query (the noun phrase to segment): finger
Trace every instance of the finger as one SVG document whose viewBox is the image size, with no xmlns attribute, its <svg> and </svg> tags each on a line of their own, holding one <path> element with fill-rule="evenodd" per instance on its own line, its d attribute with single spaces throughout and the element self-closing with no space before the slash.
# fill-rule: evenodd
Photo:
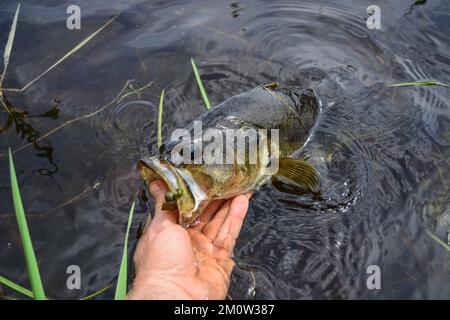
<svg viewBox="0 0 450 320">
<path fill-rule="evenodd" d="M 223 204 L 226 201 L 222 199 L 218 200 L 215 200 L 210 202 L 205 209 L 203 213 L 198 219 L 198 223 L 193 226 L 193 228 L 200 232 L 202 232 L 205 227 L 211 220 L 219 209 Z"/>
<path fill-rule="evenodd" d="M 226 200 L 220 207 L 203 229 L 202 231 L 205 236 L 212 241 L 216 237 L 218 232 L 226 217 L 230 208 L 231 200 Z"/>
<path fill-rule="evenodd" d="M 229 207 L 233 199 L 230 199 L 222 204 L 222 206 L 219 210 L 212 218 L 210 222 L 206 224 L 206 225 L 202 231 L 211 241 L 215 239 L 222 225 L 223 224 L 228 213 Z M 252 195 L 252 193 L 247 193 L 243 195 L 248 198 L 249 200 Z"/>
<path fill-rule="evenodd" d="M 152 223 L 155 227 L 161 227 L 172 224 L 176 224 L 178 219 L 178 215 L 177 211 L 165 210 L 161 210 L 162 205 L 165 201 L 165 195 L 169 190 L 165 183 L 161 180 L 157 180 L 150 183 L 149 188 L 150 193 L 151 193 L 155 200 L 155 214 Z"/>
<path fill-rule="evenodd" d="M 160 193 L 164 194 L 168 190 L 166 186 L 163 181 L 159 180 L 155 180 L 149 184 L 148 188 L 150 192 L 154 199 L 155 205 L 155 218 L 156 216 L 156 211 L 161 208 L 162 203 L 159 195 Z M 146 223 L 144 228 L 144 232 L 146 231 L 154 219 L 151 214 L 147 217 Z"/>
<path fill-rule="evenodd" d="M 216 247 L 223 248 L 230 254 L 232 254 L 237 237 L 238 237 L 248 210 L 249 203 L 249 199 L 251 195 L 247 194 L 235 197 L 232 201 L 227 215 L 216 236 L 213 243 Z"/>
</svg>

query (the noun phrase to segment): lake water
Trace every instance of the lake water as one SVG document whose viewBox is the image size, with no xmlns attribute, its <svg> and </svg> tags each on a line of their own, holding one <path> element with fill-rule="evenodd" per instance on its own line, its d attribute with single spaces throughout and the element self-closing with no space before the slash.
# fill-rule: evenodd
<svg viewBox="0 0 450 320">
<path fill-rule="evenodd" d="M 261 84 L 275 81 L 314 89 L 321 103 L 322 118 L 304 150 L 321 173 L 323 201 L 308 195 L 293 195 L 268 185 L 255 193 L 235 251 L 236 267 L 233 273 L 229 299 L 339 299 L 448 298 L 450 294 L 450 253 L 430 236 L 429 231 L 446 243 L 450 226 L 449 162 L 450 154 L 450 88 L 441 86 L 425 87 L 386 87 L 393 83 L 426 79 L 450 82 L 450 2 L 446 1 L 289 1 L 76 1 L 81 9 L 81 30 L 68 30 L 66 9 L 73 1 L 42 0 L 22 2 L 11 60 L 3 87 L 17 88 L 25 85 L 119 12 L 120 16 L 85 46 L 22 93 L 4 93 L 14 110 L 12 117 L 2 109 L 0 116 L 0 274 L 29 287 L 11 195 L 6 148 L 12 147 L 23 201 L 46 292 L 50 298 L 76 299 L 103 288 L 117 277 L 128 214 L 132 201 L 138 199 L 130 240 L 130 254 L 135 246 L 139 227 L 153 209 L 152 201 L 145 202 L 138 195 L 143 186 L 135 166 L 143 150 L 156 144 L 156 118 L 160 92 L 166 89 L 163 134 L 167 136 L 175 129 L 184 127 L 205 110 L 190 64 L 190 57 L 195 59 L 211 103 L 215 105 L 232 96 Z M 0 2 L 0 48 L 3 52 L 18 2 L 8 0 Z M 81 290 L 69 290 L 66 285 L 68 265 L 80 265 L 82 275 Z M 152 82 L 150 87 L 117 103 L 109 104 L 131 78 L 135 89 Z M 367 6 L 377 4 L 381 11 L 381 30 L 366 27 Z M 381 273 L 381 290 L 367 288 L 367 267 L 377 265 Z M 11 297 L 21 297 L 4 287 L 1 292 Z M 108 290 L 100 298 L 113 298 L 113 290 Z"/>
</svg>

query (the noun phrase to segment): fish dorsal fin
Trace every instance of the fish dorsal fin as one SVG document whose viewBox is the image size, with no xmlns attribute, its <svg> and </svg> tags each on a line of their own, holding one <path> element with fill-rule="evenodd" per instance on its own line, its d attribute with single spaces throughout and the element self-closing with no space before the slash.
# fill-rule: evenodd
<svg viewBox="0 0 450 320">
<path fill-rule="evenodd" d="M 287 158 L 279 158 L 279 169 L 275 177 L 277 178 L 282 177 L 286 178 L 312 191 L 317 191 L 319 187 L 320 182 L 319 175 L 317 171 L 312 165 L 301 159 Z"/>
</svg>

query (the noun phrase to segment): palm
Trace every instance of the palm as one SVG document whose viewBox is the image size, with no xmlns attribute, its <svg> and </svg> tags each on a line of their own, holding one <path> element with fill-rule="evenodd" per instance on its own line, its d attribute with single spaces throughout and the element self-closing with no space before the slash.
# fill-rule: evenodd
<svg viewBox="0 0 450 320">
<path fill-rule="evenodd" d="M 187 299 L 223 299 L 226 295 L 228 289 L 230 276 L 234 264 L 232 258 L 233 248 L 248 207 L 248 195 L 239 196 L 226 201 L 218 200 L 211 202 L 197 224 L 186 229 L 176 224 L 177 218 L 177 213 L 173 211 L 159 211 L 160 205 L 167 190 L 161 182 L 159 186 L 161 192 L 152 191 L 156 199 L 156 212 L 153 220 L 146 229 L 139 243 L 135 253 L 136 278 L 130 297 L 143 298 L 142 295 L 132 293 L 147 291 L 151 298 L 159 298 L 151 293 L 152 290 L 160 292 L 160 298 L 168 298 L 167 293 L 178 293 L 174 298 Z"/>
</svg>

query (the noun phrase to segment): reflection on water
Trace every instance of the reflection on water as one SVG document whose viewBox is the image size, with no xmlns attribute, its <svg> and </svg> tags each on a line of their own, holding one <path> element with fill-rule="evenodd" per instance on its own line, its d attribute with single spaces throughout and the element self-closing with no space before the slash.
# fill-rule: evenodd
<svg viewBox="0 0 450 320">
<path fill-rule="evenodd" d="M 445 242 L 450 227 L 449 188 L 449 89 L 444 87 L 386 87 L 386 84 L 423 79 L 435 79 L 449 83 L 450 52 L 448 35 L 450 6 L 446 1 L 380 1 L 382 30 L 368 30 L 365 21 L 369 2 L 341 1 L 298 2 L 294 1 L 220 1 L 196 2 L 175 1 L 153 2 L 135 1 L 81 1 L 82 30 L 72 31 L 65 28 L 66 7 L 72 3 L 46 1 L 22 6 L 7 82 L 7 87 L 19 87 L 36 76 L 120 10 L 121 16 L 89 44 L 22 94 L 6 93 L 12 113 L 1 112 L 0 154 L 4 155 L 9 145 L 16 151 L 15 162 L 33 240 L 48 294 L 52 297 L 76 298 L 106 286 L 116 276 L 129 206 L 142 187 L 134 165 L 141 154 L 156 144 L 156 116 L 160 90 L 166 88 L 163 135 L 186 125 L 205 110 L 190 65 L 190 58 L 194 56 L 212 104 L 261 84 L 276 80 L 284 84 L 314 88 L 323 110 L 318 126 L 303 151 L 321 172 L 322 183 L 321 198 L 308 194 L 294 196 L 287 191 L 268 184 L 255 194 L 236 248 L 236 264 L 228 298 L 275 298 L 298 299 L 323 298 L 445 298 L 450 294 L 449 254 L 426 233 L 428 229 Z M 7 170 L 0 170 L 0 273 L 24 283 L 27 277 L 14 218 Z M 17 3 L 11 0 L 0 3 L 0 44 L 4 46 Z M 154 81 L 146 90 L 103 109 L 131 78 L 136 87 Z M 81 291 L 66 289 L 66 267 L 72 264 L 80 265 L 83 277 Z M 366 285 L 367 267 L 374 264 L 381 267 L 382 290 L 369 290 Z M 141 196 L 137 205 L 132 234 L 137 234 L 139 226 L 154 207 Z M 95 115 L 76 122 L 34 143 L 39 137 L 64 123 L 100 110 Z M 7 168 L 7 159 L 3 155 L 0 168 Z M 102 297 L 113 297 L 110 291 Z"/>
</svg>

